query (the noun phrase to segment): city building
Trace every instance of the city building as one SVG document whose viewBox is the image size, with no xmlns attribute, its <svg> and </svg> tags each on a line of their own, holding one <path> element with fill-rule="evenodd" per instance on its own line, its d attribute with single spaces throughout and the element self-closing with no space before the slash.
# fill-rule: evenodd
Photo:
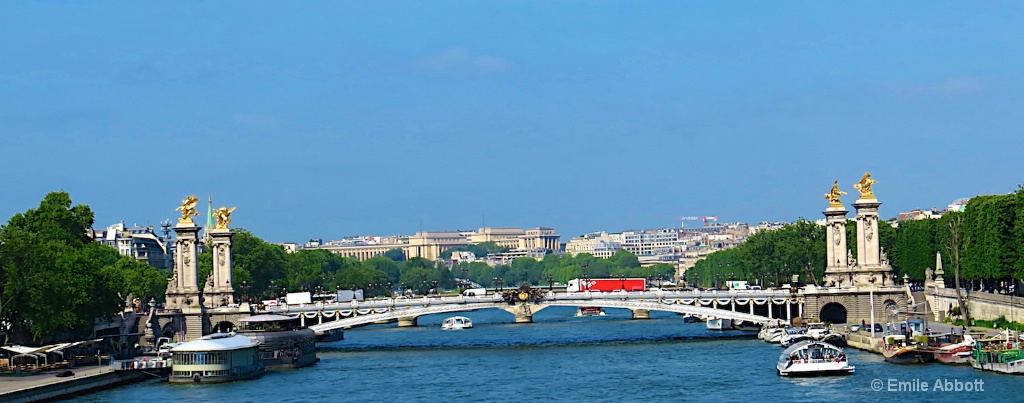
<svg viewBox="0 0 1024 403">
<path fill-rule="evenodd" d="M 122 255 L 131 257 L 132 259 L 144 262 L 155 268 L 173 270 L 173 246 L 168 237 L 169 230 L 165 229 L 163 235 L 156 234 L 153 226 L 141 227 L 126 227 L 123 221 L 101 230 L 89 230 L 89 234 L 94 241 L 113 247 Z"/>
<path fill-rule="evenodd" d="M 365 260 L 372 258 L 393 249 L 401 249 L 407 258 L 419 257 L 430 260 L 437 260 L 445 250 L 479 243 L 492 242 L 499 246 L 518 251 L 523 250 L 525 254 L 538 249 L 557 251 L 561 244 L 559 235 L 551 228 L 539 227 L 526 230 L 519 228 L 488 228 L 471 231 L 433 231 L 419 232 L 411 236 L 377 237 L 351 237 L 336 241 L 311 243 L 302 247 L 310 249 L 325 249 L 341 256 Z"/>
<path fill-rule="evenodd" d="M 609 258 L 615 254 L 617 250 L 622 249 L 621 237 L 614 237 L 610 234 L 606 232 L 595 232 L 586 234 L 582 236 L 572 238 L 565 246 L 565 252 L 573 256 L 583 253 L 587 253 L 600 258 Z"/>
</svg>

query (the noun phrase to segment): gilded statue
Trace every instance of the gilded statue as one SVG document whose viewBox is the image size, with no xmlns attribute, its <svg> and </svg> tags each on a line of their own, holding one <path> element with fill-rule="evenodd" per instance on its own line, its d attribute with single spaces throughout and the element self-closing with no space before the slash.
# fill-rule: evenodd
<svg viewBox="0 0 1024 403">
<path fill-rule="evenodd" d="M 870 173 L 866 172 L 862 178 L 858 183 L 853 186 L 860 192 L 860 199 L 874 199 L 875 197 L 872 190 L 872 185 L 878 182 L 872 178 Z"/>
<path fill-rule="evenodd" d="M 217 221 L 214 229 L 228 229 L 228 226 L 231 222 L 230 216 L 236 207 L 229 208 L 222 206 L 213 213 Z"/>
<path fill-rule="evenodd" d="M 198 202 L 198 199 L 196 195 L 192 195 L 187 197 L 182 201 L 182 205 L 175 210 L 181 210 L 182 216 L 178 220 L 178 224 L 195 224 L 192 218 L 199 215 L 195 208 Z"/>
<path fill-rule="evenodd" d="M 840 196 L 847 194 L 845 191 L 841 191 L 838 186 L 838 181 L 835 181 L 833 186 L 830 192 L 823 196 L 829 201 L 829 207 L 837 207 L 842 208 L 843 206 L 840 200 Z"/>
</svg>

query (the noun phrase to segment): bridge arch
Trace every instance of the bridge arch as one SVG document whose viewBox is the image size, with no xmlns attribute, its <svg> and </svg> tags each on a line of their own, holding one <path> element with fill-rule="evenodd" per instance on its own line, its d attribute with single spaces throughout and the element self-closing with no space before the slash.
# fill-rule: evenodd
<svg viewBox="0 0 1024 403">
<path fill-rule="evenodd" d="M 228 333 L 237 330 L 237 326 L 233 323 L 229 321 L 221 321 L 217 323 L 212 327 L 212 333 Z"/>
<path fill-rule="evenodd" d="M 819 317 L 821 321 L 836 324 L 847 323 L 847 308 L 842 304 L 838 302 L 830 302 L 822 306 Z"/>
<path fill-rule="evenodd" d="M 161 327 L 161 334 L 157 337 L 163 337 L 174 338 L 178 331 L 178 329 L 174 322 L 170 322 Z"/>
</svg>

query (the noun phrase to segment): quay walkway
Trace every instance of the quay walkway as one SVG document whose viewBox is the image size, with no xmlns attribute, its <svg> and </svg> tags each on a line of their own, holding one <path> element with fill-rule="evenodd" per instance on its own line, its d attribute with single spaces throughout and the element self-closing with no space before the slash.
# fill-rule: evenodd
<svg viewBox="0 0 1024 403">
<path fill-rule="evenodd" d="M 76 396 L 82 393 L 160 377 L 166 379 L 168 366 L 154 363 L 148 368 L 140 368 L 140 365 L 131 365 L 133 360 L 115 361 L 108 365 L 89 366 L 17 376 L 0 376 L 0 403 L 17 403 L 45 401 Z M 57 374 L 71 370 L 72 376 L 58 377 Z"/>
</svg>

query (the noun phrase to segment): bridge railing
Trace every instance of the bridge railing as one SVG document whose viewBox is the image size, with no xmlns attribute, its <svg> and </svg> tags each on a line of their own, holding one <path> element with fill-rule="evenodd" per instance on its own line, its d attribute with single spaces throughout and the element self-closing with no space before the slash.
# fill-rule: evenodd
<svg viewBox="0 0 1024 403">
<path fill-rule="evenodd" d="M 400 308 L 422 306 L 460 304 L 491 303 L 500 303 L 504 301 L 498 293 L 482 296 L 454 296 L 406 298 L 404 297 L 345 302 L 271 306 L 265 307 L 264 312 L 274 312 L 281 313 L 381 308 Z M 658 290 L 654 291 L 623 291 L 601 292 L 589 291 L 561 293 L 547 292 L 544 299 L 552 301 L 559 300 L 632 299 L 650 300 L 684 298 L 717 298 L 777 298 L 791 296 L 792 292 L 785 290 L 733 290 L 711 291 L 675 291 Z"/>
</svg>

